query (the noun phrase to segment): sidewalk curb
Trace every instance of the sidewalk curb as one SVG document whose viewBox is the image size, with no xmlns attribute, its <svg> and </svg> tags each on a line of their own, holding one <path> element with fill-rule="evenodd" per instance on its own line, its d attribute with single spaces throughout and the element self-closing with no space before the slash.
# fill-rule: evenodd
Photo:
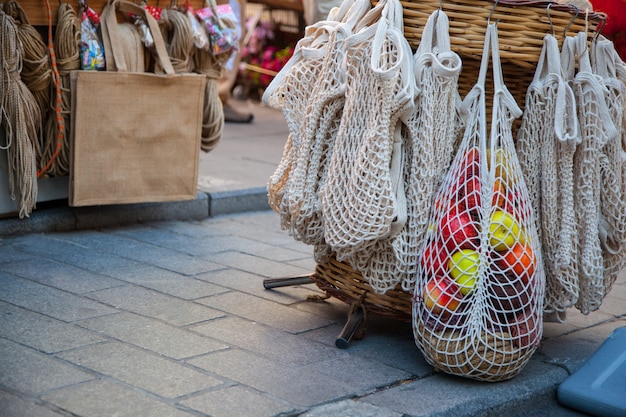
<svg viewBox="0 0 626 417">
<path fill-rule="evenodd" d="M 20 219 L 16 217 L 0 218 L 0 237 L 4 237 L 36 233 L 63 232 L 75 230 L 101 228 L 141 222 L 173 220 L 187 221 L 200 220 L 221 215 L 271 209 L 267 202 L 267 193 L 264 187 L 232 191 L 208 193 L 204 192 L 198 192 L 194 200 L 153 203 L 80 207 L 69 207 L 66 202 L 59 203 L 59 206 L 49 206 L 34 210 L 28 218 Z"/>
</svg>

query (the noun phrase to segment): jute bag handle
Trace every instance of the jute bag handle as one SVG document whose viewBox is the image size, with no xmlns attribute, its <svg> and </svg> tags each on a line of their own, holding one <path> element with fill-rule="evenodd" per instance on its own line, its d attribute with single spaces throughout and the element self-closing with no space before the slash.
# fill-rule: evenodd
<svg viewBox="0 0 626 417">
<path fill-rule="evenodd" d="M 147 12 L 145 8 L 131 2 L 120 0 L 111 0 L 106 6 L 101 20 L 102 34 L 104 43 L 109 45 L 112 53 L 107 56 L 107 60 L 112 60 L 112 63 L 118 72 L 128 72 L 127 66 L 122 51 L 123 50 L 119 32 L 116 11 L 124 13 L 132 13 L 142 17 L 146 23 L 150 31 L 153 38 L 156 63 L 155 68 L 155 73 L 170 75 L 174 75 L 175 73 L 165 46 L 158 24 L 151 14 Z"/>
</svg>

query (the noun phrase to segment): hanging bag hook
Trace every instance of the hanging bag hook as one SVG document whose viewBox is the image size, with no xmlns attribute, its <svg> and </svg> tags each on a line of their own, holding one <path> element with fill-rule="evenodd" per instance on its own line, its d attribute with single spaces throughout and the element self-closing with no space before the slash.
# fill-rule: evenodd
<svg viewBox="0 0 626 417">
<path fill-rule="evenodd" d="M 555 36 L 555 30 L 550 14 L 550 9 L 553 3 L 551 2 L 547 4 L 546 10 L 548 21 L 551 29 L 552 35 L 553 36 Z"/>
<path fill-rule="evenodd" d="M 576 12 L 574 16 L 566 26 L 564 30 L 563 35 L 564 38 L 567 37 L 567 33 L 569 29 L 575 20 L 578 18 L 580 9 L 574 5 L 570 5 L 573 7 L 574 7 Z"/>
<path fill-rule="evenodd" d="M 491 18 L 498 4 L 499 0 L 495 0 L 494 4 L 489 14 L 487 23 L 489 24 L 487 25 L 491 24 Z M 498 18 L 495 23 L 497 25 L 498 21 L 499 23 L 500 18 Z"/>
</svg>

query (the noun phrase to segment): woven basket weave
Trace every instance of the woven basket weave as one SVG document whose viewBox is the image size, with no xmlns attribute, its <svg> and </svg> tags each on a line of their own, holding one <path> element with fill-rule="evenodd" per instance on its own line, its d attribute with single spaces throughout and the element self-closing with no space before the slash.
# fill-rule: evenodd
<svg viewBox="0 0 626 417">
<path fill-rule="evenodd" d="M 586 13 L 571 6 L 548 2 L 509 0 L 500 0 L 494 10 L 492 1 L 483 0 L 438 0 L 421 0 L 413 2 L 402 1 L 405 36 L 414 50 L 418 47 L 423 27 L 431 13 L 441 6 L 450 19 L 451 48 L 463 59 L 463 69 L 459 79 L 459 91 L 463 98 L 477 82 L 487 21 L 497 22 L 503 75 L 507 87 L 516 99 L 519 106 L 523 109 L 527 89 L 534 76 L 534 72 L 543 44 L 543 37 L 552 32 L 561 43 L 567 29 L 567 35 L 572 35 L 580 31 L 587 31 L 591 40 L 597 27 L 601 27 L 606 17 L 600 13 Z M 359 272 L 332 257 L 328 262 L 318 264 L 312 277 L 317 286 L 332 296 L 349 304 L 360 301 L 369 312 L 409 321 L 412 313 L 411 294 L 396 288 L 383 294 L 375 293 Z M 488 98 L 494 94 L 488 90 L 492 80 L 487 78 L 487 114 L 492 105 Z M 522 121 L 518 120 L 514 128 L 514 134 Z"/>
</svg>

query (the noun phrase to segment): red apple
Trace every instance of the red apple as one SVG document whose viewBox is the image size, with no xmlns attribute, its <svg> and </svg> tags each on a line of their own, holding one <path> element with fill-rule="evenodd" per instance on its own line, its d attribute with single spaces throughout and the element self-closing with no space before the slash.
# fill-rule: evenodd
<svg viewBox="0 0 626 417">
<path fill-rule="evenodd" d="M 517 314 L 528 306 L 531 298 L 531 285 L 523 282 L 520 278 L 499 270 L 494 264 L 492 266 L 487 282 L 487 292 L 489 296 L 489 302 L 499 315 L 504 316 L 509 316 Z"/>
<path fill-rule="evenodd" d="M 470 178 L 474 177 L 478 177 L 480 173 L 480 153 L 478 147 L 471 147 L 464 151 L 464 153 L 460 163 L 460 169 L 459 184 Z"/>
<path fill-rule="evenodd" d="M 471 211 L 474 211 L 479 209 L 481 205 L 481 184 L 479 176 L 472 176 L 463 180 L 460 179 L 458 190 L 458 197 L 459 201 L 462 201 L 464 206 Z"/>
<path fill-rule="evenodd" d="M 542 332 L 541 323 L 538 310 L 536 309 L 531 313 L 527 311 L 523 311 L 516 316 L 513 322 L 509 324 L 510 333 L 513 338 L 513 342 L 520 348 L 533 347 L 539 346 Z"/>
<path fill-rule="evenodd" d="M 423 297 L 426 308 L 435 313 L 441 313 L 445 311 L 450 312 L 457 310 L 462 299 L 462 296 L 459 288 L 453 281 L 446 277 L 431 277 L 428 281 L 423 293 Z"/>
<path fill-rule="evenodd" d="M 478 244 L 479 231 L 477 224 L 467 212 L 460 211 L 459 209 L 454 208 L 442 217 L 439 226 L 439 230 L 444 243 L 450 254 L 460 249 L 475 249 Z"/>
<path fill-rule="evenodd" d="M 447 252 L 441 241 L 431 241 L 426 246 L 420 260 L 421 265 L 426 275 L 431 276 L 441 276 L 445 274 L 445 266 L 447 263 Z"/>
</svg>

